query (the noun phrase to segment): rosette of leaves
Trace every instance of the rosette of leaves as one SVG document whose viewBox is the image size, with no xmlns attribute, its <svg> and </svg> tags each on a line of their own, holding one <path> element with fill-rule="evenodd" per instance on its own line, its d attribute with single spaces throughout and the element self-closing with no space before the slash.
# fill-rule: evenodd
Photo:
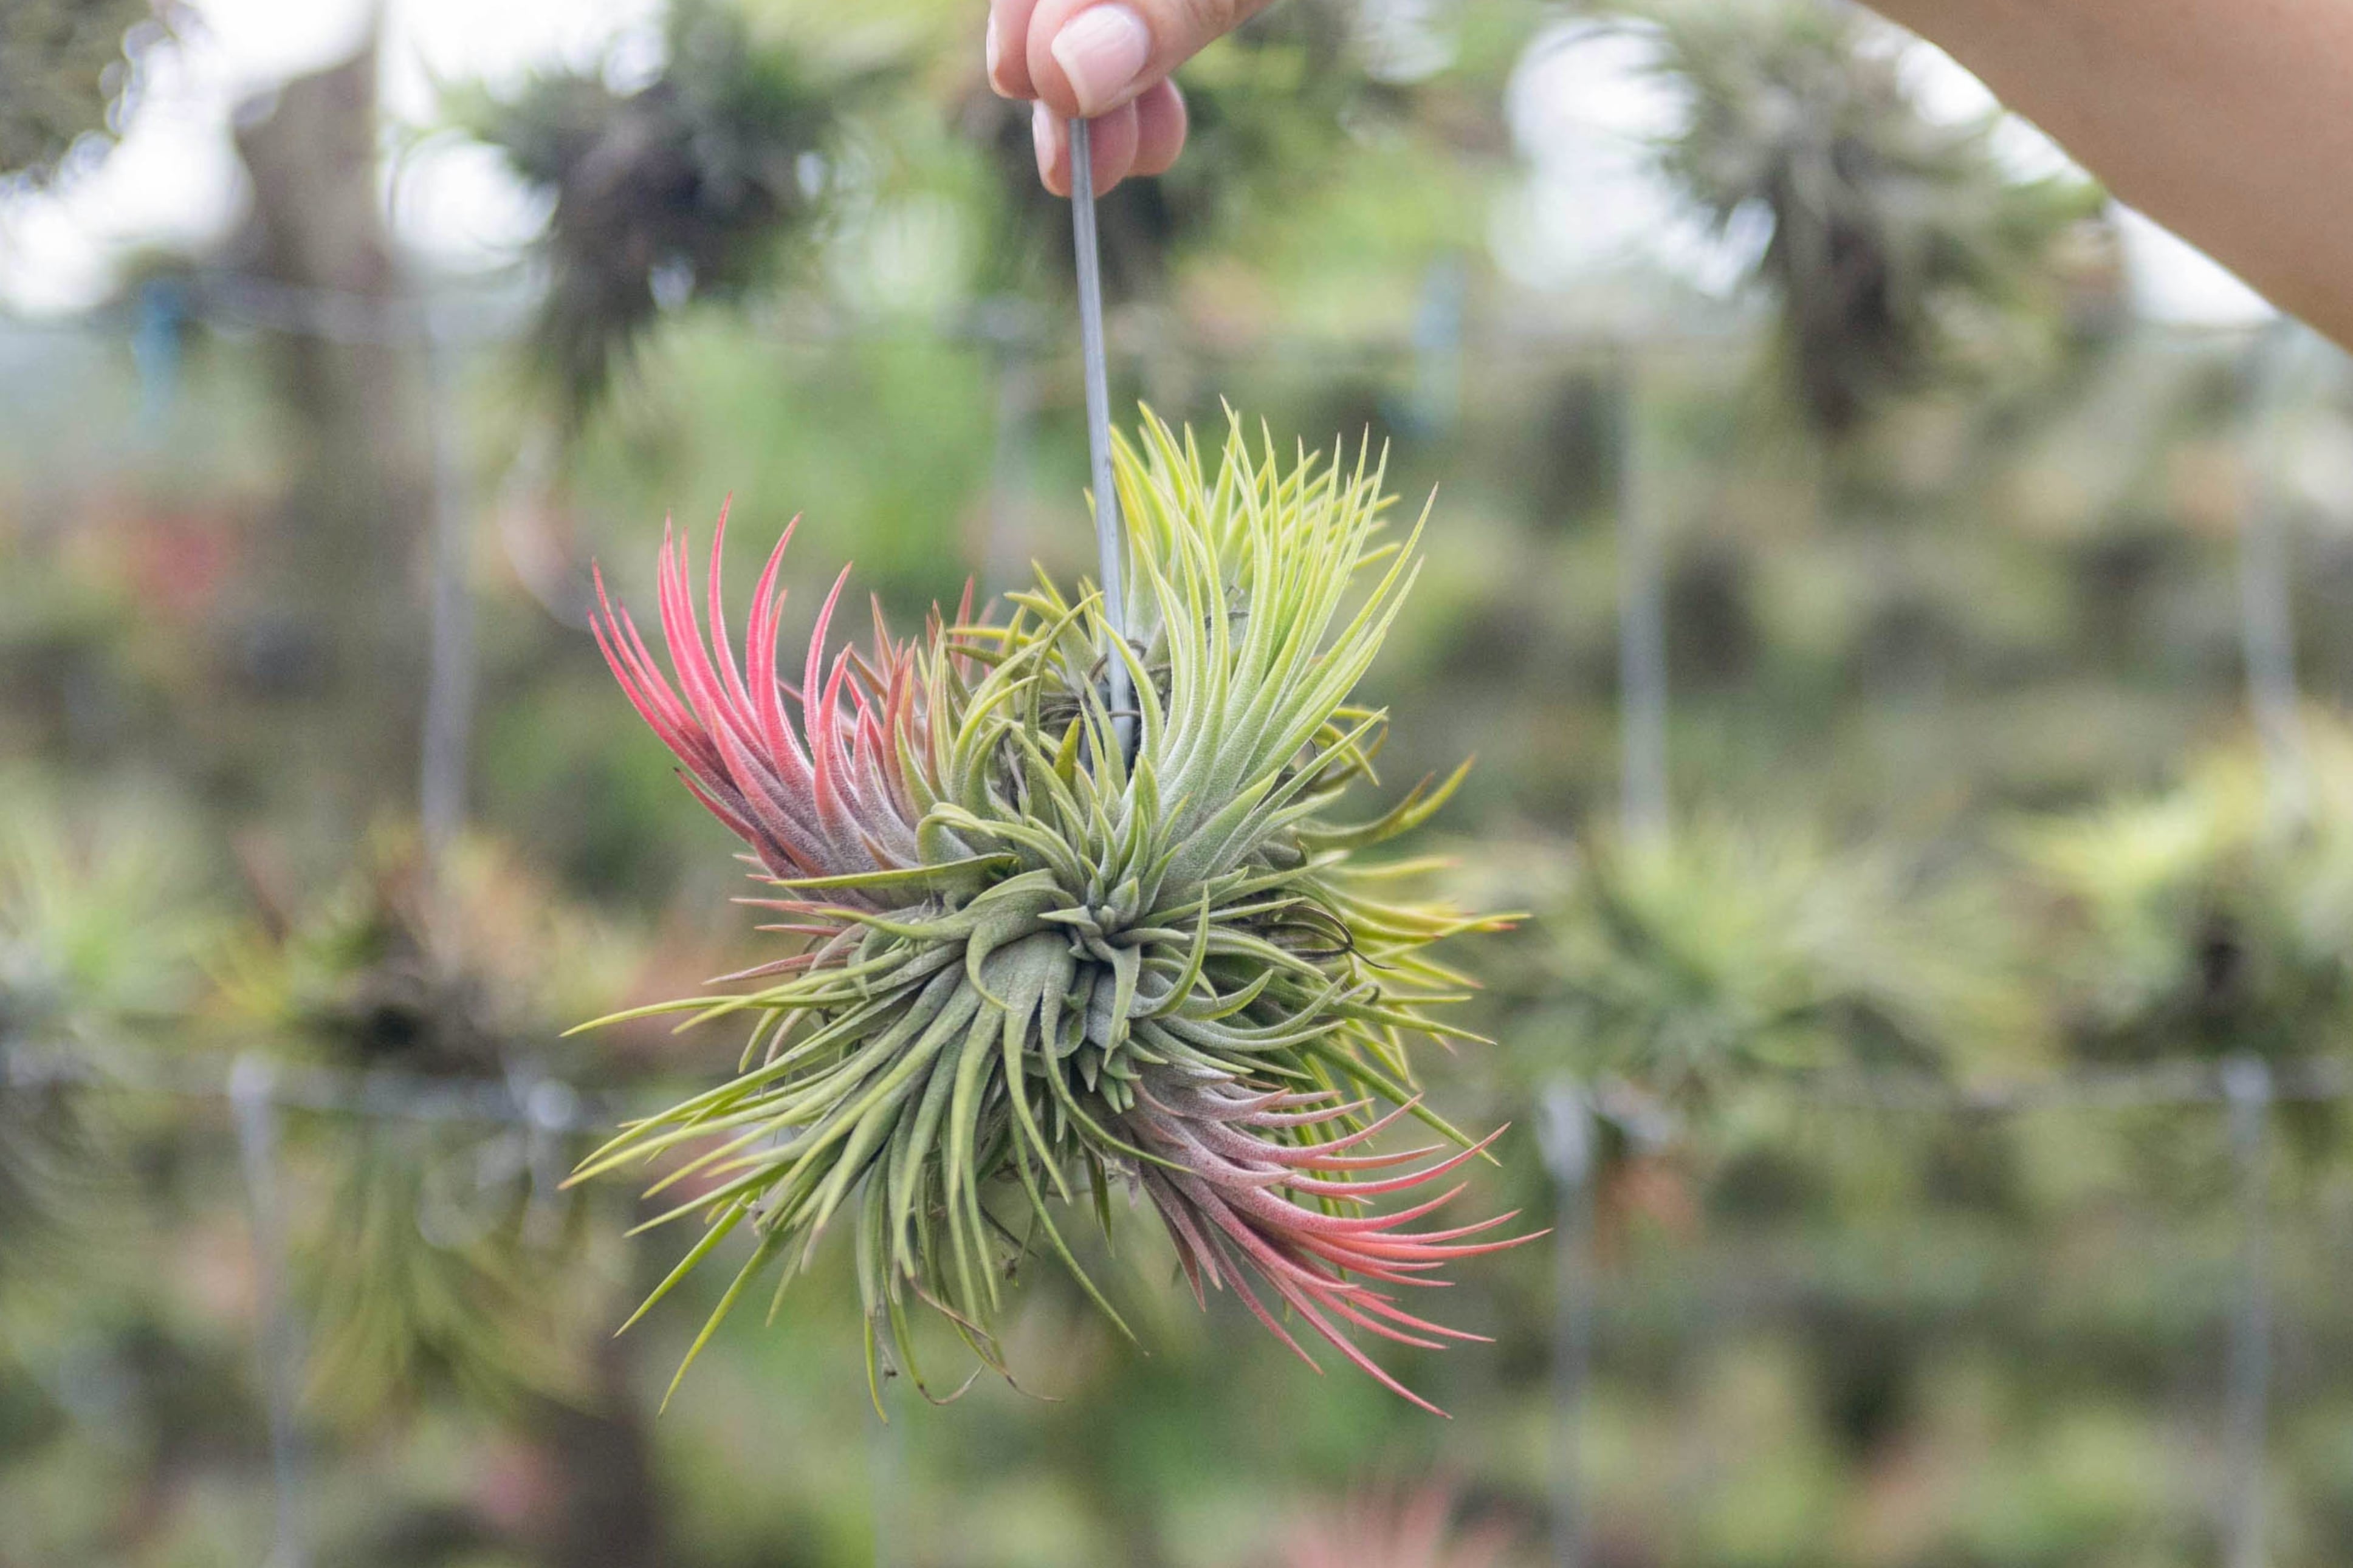
<svg viewBox="0 0 2353 1568">
<path fill-rule="evenodd" d="M 293 1243 L 312 1321 L 312 1396 L 355 1420 L 445 1391 L 499 1408 L 527 1394 L 566 1394 L 575 1386 L 589 1304 L 576 1287 L 554 1288 L 589 1264 L 577 1208 L 558 1187 L 568 1160 L 554 1131 L 523 1124 L 560 1017 L 615 997 L 613 975 L 628 972 L 628 947 L 613 931 L 559 902 L 495 845 L 463 840 L 430 869 L 413 834 L 384 829 L 365 843 L 359 865 L 322 898 L 245 937 L 220 963 L 218 1020 L 241 1048 L 264 1040 L 290 1075 L 322 1068 L 357 1090 L 355 1104 L 291 1122 L 289 1155 L 319 1201 L 296 1208 Z"/>
<path fill-rule="evenodd" d="M 140 58 L 164 32 L 157 5 L 150 0 L 0 0 L 0 184 L 14 180 L 40 184 L 54 176 L 79 142 L 112 134 L 135 86 Z"/>
<path fill-rule="evenodd" d="M 522 180 L 554 198 L 539 249 L 546 268 L 546 294 L 530 339 L 535 359 L 558 391 L 566 422 L 575 427 L 599 405 L 666 303 L 736 295 L 769 278 L 779 256 L 822 215 L 845 116 L 893 74 L 893 67 L 870 58 L 840 59 L 799 38 L 772 38 L 719 0 L 671 0 L 665 26 L 666 61 L 652 81 L 628 90 L 613 85 L 604 68 L 539 74 L 510 99 L 478 96 L 459 116 L 473 135 L 500 149 Z"/>
<path fill-rule="evenodd" d="M 2099 210 L 2101 192 L 2076 176 L 2022 178 L 2005 169 L 1992 149 L 1992 118 L 1950 123 L 1928 116 L 1904 78 L 1901 34 L 1853 6 L 1809 0 L 1641 0 L 1624 8 L 1656 30 L 1659 71 L 1684 100 L 1683 125 L 1661 149 L 1661 168 L 1719 229 L 1757 214 L 1770 219 L 1770 233 L 1754 268 L 1779 302 L 1781 345 L 1803 407 L 1815 425 L 1834 436 L 1851 430 L 1888 396 L 1915 388 L 1950 363 L 1957 341 L 2059 302 L 2052 262 L 2063 237 Z"/>
<path fill-rule="evenodd" d="M 1746 1085 L 1849 1069 L 1943 1070 L 2006 1002 L 1977 910 L 1961 898 L 1933 899 L 1885 857 L 1831 854 L 1800 834 L 1770 834 L 1703 817 L 1665 840 L 1595 841 L 1586 847 L 1567 900 L 1539 928 L 1545 942 L 1543 1016 L 1575 1039 L 1586 1071 L 1620 1074 L 1651 1089 L 1683 1100 L 1708 1099 Z"/>
<path fill-rule="evenodd" d="M 2022 826 L 2013 840 L 2052 911 L 2052 966 L 2067 1046 L 2081 1059 L 2113 1061 L 2251 1055 L 2279 1063 L 2338 1052 L 2353 1022 L 2353 735 L 2338 721 L 2313 712 L 2304 718 L 2302 756 L 2291 763 L 2248 744 L 2212 752 L 2173 790 Z"/>
<path fill-rule="evenodd" d="M 603 605 L 597 636 L 630 700 L 680 760 L 689 789 L 746 842 L 793 950 L 742 975 L 748 990 L 682 999 L 666 1010 L 749 1025 L 736 1075 L 622 1133 L 581 1173 L 663 1160 L 656 1190 L 698 1183 L 672 1216 L 703 1215 L 709 1227 L 647 1308 L 740 1229 L 755 1242 L 695 1349 L 752 1284 L 773 1271 L 777 1297 L 831 1227 L 853 1233 L 872 1374 L 884 1359 L 915 1375 L 910 1309 L 935 1309 L 989 1366 L 1004 1370 L 991 1331 L 1013 1269 L 1031 1251 L 1055 1254 L 1115 1323 L 1120 1318 L 1070 1247 L 1071 1205 L 1090 1197 L 1107 1237 L 1115 1183 L 1150 1200 L 1198 1296 L 1224 1287 L 1304 1358 L 1284 1314 L 1417 1405 L 1349 1336 L 1349 1329 L 1426 1349 L 1472 1336 L 1418 1318 L 1395 1299 L 1452 1258 L 1511 1244 L 1492 1236 L 1510 1216 L 1416 1231 L 1460 1186 L 1384 1211 L 1376 1200 L 1437 1182 L 1487 1147 L 1457 1138 L 1413 1089 L 1406 1046 L 1415 1036 L 1473 1038 L 1430 1011 L 1466 994 L 1464 979 L 1424 951 L 1436 940 L 1499 923 L 1397 896 L 1398 868 L 1360 866 L 1357 854 L 1426 819 L 1455 784 L 1418 787 L 1370 821 L 1342 821 L 1340 797 L 1370 771 L 1384 717 L 1350 701 L 1413 577 L 1419 532 L 1382 544 L 1379 467 L 1251 450 L 1236 423 L 1218 462 L 1148 415 L 1138 445 L 1119 444 L 1115 475 L 1134 568 L 1124 641 L 1110 638 L 1100 597 L 1039 581 L 997 625 L 963 616 L 900 642 L 878 624 L 871 653 L 826 650 L 840 579 L 819 614 L 797 689 L 777 668 L 782 542 L 754 591 L 744 661 L 731 651 L 713 542 L 704 635 L 683 540 L 664 542 L 659 618 L 679 683 L 673 688 L 626 614 Z M 1375 1136 L 1411 1116 L 1465 1146 L 1378 1152 Z M 1137 708 L 1114 716 L 1101 690 L 1107 656 L 1127 665 Z"/>
</svg>

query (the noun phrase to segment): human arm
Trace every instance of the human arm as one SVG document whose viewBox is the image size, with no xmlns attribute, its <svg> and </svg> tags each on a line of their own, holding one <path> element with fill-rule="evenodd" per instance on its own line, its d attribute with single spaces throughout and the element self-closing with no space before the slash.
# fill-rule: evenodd
<svg viewBox="0 0 2353 1568">
<path fill-rule="evenodd" d="M 1947 50 L 2010 108 L 2041 127 L 2118 195 L 2215 256 L 2282 308 L 2353 346 L 2353 0 L 1874 0 L 1876 9 Z M 992 0 L 989 26 L 991 84 L 1007 96 L 1037 100 L 1040 174 L 1058 194 L 1069 192 L 1067 116 L 1108 111 L 1095 137 L 1095 185 L 1103 190 L 1129 174 L 1159 173 L 1176 161 L 1186 135 L 1183 104 L 1166 73 L 1265 5 L 1269 0 Z M 1081 100 L 1066 60 L 1118 84 Z"/>
<path fill-rule="evenodd" d="M 1876 8 L 1946 49 L 2010 107 L 2042 128 L 2118 195 L 2221 260 L 2276 304 L 2344 342 L 2353 342 L 2353 5 L 2342 0 L 1877 0 Z"/>
</svg>

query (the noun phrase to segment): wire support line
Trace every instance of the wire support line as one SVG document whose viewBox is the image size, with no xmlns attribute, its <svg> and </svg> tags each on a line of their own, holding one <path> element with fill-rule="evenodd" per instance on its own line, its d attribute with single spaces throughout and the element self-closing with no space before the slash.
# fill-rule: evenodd
<svg viewBox="0 0 2353 1568">
<path fill-rule="evenodd" d="M 1114 738 L 1124 755 L 1132 745 L 1135 721 L 1125 714 L 1134 701 L 1126 663 L 1117 649 L 1126 637 L 1122 529 L 1113 476 L 1098 224 L 1093 187 L 1090 124 L 1082 118 L 1070 121 L 1073 240 L 1080 319 L 1084 400 L 1105 642 L 1106 706 L 1112 714 Z"/>
<path fill-rule="evenodd" d="M 505 274 L 489 279 L 423 279 L 406 293 L 367 293 L 295 283 L 253 272 L 209 268 L 150 280 L 123 298 L 76 314 L 39 318 L 0 311 L 0 328 L 20 332 L 130 334 L 149 310 L 167 309 L 179 317 L 233 331 L 260 331 L 365 344 L 513 342 L 527 334 L 538 291 Z M 792 296 L 742 312 L 746 337 L 783 348 L 939 342 L 989 348 L 1046 361 L 1064 359 L 1071 345 L 1034 300 L 1013 294 L 976 299 L 926 319 L 860 315 Z M 1103 353 L 1131 358 L 1176 354 L 1206 363 L 1271 362 L 1291 367 L 1419 362 L 1430 353 L 1426 328 L 1411 319 L 1358 333 L 1251 330 L 1224 340 L 1164 310 L 1145 310 L 1124 315 L 1115 331 L 1106 322 Z M 1452 350 L 1484 365 L 1579 357 L 1605 365 L 1628 353 L 1745 355 L 1762 336 L 1755 321 L 1731 321 L 1639 331 L 1501 313 L 1464 324 Z M 2170 342 L 2254 341 L 2245 328 L 2163 324 L 2153 329 Z"/>
<path fill-rule="evenodd" d="M 266 1077 L 238 1076 L 237 1061 L 258 1058 L 176 1058 L 145 1047 L 36 1044 L 0 1043 L 0 1083 L 13 1089 L 70 1087 L 238 1104 L 258 1095 L 274 1108 L 379 1121 L 518 1127 L 550 1135 L 599 1134 L 635 1111 L 622 1092 L 583 1090 L 556 1077 L 512 1075 L 495 1079 L 439 1078 L 386 1069 L 360 1072 L 299 1063 L 269 1062 Z"/>
<path fill-rule="evenodd" d="M 2127 1067 L 2084 1069 L 2052 1078 L 1965 1085 L 1901 1072 L 1796 1079 L 1782 1086 L 1801 1103 L 1820 1109 L 1989 1114 L 2074 1109 L 2227 1106 L 2243 1102 L 2251 1068 L 2262 1071 L 2271 1102 L 2320 1103 L 2353 1099 L 2353 1063 L 2327 1060 L 2269 1063 L 2242 1057 L 2214 1060 L 2168 1060 Z M 380 1120 L 495 1124 L 559 1134 L 597 1133 L 655 1107 L 662 1088 L 651 1082 L 581 1088 L 555 1076 L 530 1072 L 480 1078 L 435 1077 L 384 1068 L 362 1071 L 293 1062 L 273 1062 L 262 1092 L 280 1109 Z M 239 1092 L 233 1058 L 215 1053 L 181 1058 L 131 1041 L 74 1042 L 0 1042 L 0 1085 L 18 1089 L 62 1086 L 231 1102 Z M 1629 1113 L 1605 1083 L 1593 1088 L 1596 1112 L 1612 1121 Z"/>
</svg>

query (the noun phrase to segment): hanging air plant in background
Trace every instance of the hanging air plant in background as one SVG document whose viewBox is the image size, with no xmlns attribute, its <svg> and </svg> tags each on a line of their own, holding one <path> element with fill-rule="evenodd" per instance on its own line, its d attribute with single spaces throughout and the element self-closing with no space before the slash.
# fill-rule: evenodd
<svg viewBox="0 0 2353 1568">
<path fill-rule="evenodd" d="M 666 62 L 654 80 L 628 91 L 615 88 L 602 69 L 539 76 L 512 100 L 478 99 L 461 116 L 474 134 L 501 150 L 523 181 L 553 195 L 554 205 L 540 248 L 549 276 L 532 348 L 560 397 L 566 423 L 575 426 L 596 407 L 664 306 L 703 296 L 730 297 L 767 278 L 781 253 L 820 213 L 844 115 L 892 75 L 892 68 L 870 59 L 837 59 L 813 47 L 761 36 L 739 12 L 710 0 L 672 0 L 665 29 Z"/>
<path fill-rule="evenodd" d="M 1437 939 L 1500 923 L 1393 898 L 1390 880 L 1413 867 L 1360 868 L 1354 855 L 1428 818 L 1455 784 L 1417 788 L 1377 820 L 1343 826 L 1332 813 L 1377 749 L 1384 717 L 1349 703 L 1414 575 L 1417 538 L 1376 543 L 1384 500 L 1377 465 L 1253 453 L 1237 424 L 1215 466 L 1185 437 L 1151 419 L 1115 464 L 1134 568 L 1124 644 L 1140 711 L 1105 711 L 1103 606 L 1040 580 L 999 623 L 934 620 L 920 637 L 827 654 L 837 580 L 794 691 L 776 665 L 782 541 L 754 591 L 744 663 L 731 651 L 714 539 L 702 626 L 685 541 L 664 542 L 659 618 L 679 684 L 673 689 L 627 615 L 605 605 L 598 637 L 630 700 L 681 762 L 689 789 L 747 843 L 793 952 L 744 973 L 741 993 L 681 999 L 664 1010 L 750 1026 L 735 1077 L 626 1131 L 581 1172 L 665 1161 L 656 1190 L 698 1184 L 671 1215 L 704 1215 L 710 1227 L 649 1306 L 738 1228 L 756 1240 L 710 1327 L 768 1272 L 781 1290 L 830 1226 L 853 1232 L 871 1353 L 916 1376 L 909 1309 L 935 1309 L 988 1365 L 1004 1370 L 990 1329 L 1014 1264 L 1033 1249 L 1056 1254 L 1115 1322 L 1118 1315 L 1071 1255 L 1069 1205 L 1089 1196 L 1107 1234 L 1115 1178 L 1148 1196 L 1197 1294 L 1226 1287 L 1303 1358 L 1286 1317 L 1419 1405 L 1349 1337 L 1350 1329 L 1419 1347 L 1476 1337 L 1423 1321 L 1395 1298 L 1451 1259 L 1514 1244 L 1493 1235 L 1510 1216 L 1416 1231 L 1460 1186 L 1382 1212 L 1374 1200 L 1434 1184 L 1486 1148 L 1456 1136 L 1411 1088 L 1410 1037 L 1474 1038 L 1430 1016 L 1466 984 L 1422 951 Z M 1375 1135 L 1413 1116 L 1465 1147 L 1379 1152 Z"/>
<path fill-rule="evenodd" d="M 2302 717 L 2303 753 L 2290 765 L 2247 742 L 2207 754 L 2181 784 L 2163 794 L 2025 824 L 2014 839 L 2054 917 L 2045 952 L 2066 1044 L 2085 1061 L 2144 1061 L 2185 1054 L 2213 1058 L 2251 1054 L 2276 1063 L 2337 1054 L 2353 1026 L 2353 735 L 2340 721 L 2314 710 Z"/>
<path fill-rule="evenodd" d="M 1997 1035 L 2014 1022 L 1992 953 L 2000 924 L 1965 893 L 1924 889 L 1891 862 L 1866 855 L 1837 855 L 1802 838 L 1765 836 L 1720 820 L 1702 819 L 1678 830 L 1672 843 L 1589 844 L 1564 906 L 1541 925 L 1549 985 L 1529 1032 L 1578 1040 L 1586 1072 L 1619 1074 L 1657 1093 L 1686 1100 L 1723 1094 L 1744 1085 L 1862 1068 L 1936 1073 L 1960 1058 L 1960 1044 Z"/>
<path fill-rule="evenodd" d="M 484 841 L 461 841 L 430 871 L 413 835 L 381 831 L 343 884 L 311 907 L 275 914 L 273 929 L 250 932 L 224 957 L 213 1015 L 241 1047 L 261 1039 L 290 1067 L 318 1066 L 383 1087 L 391 1111 L 437 1094 L 445 1113 L 332 1117 L 312 1139 L 298 1124 L 290 1154 L 311 1179 L 296 1184 L 312 1198 L 294 1213 L 294 1249 L 311 1309 L 312 1394 L 347 1417 L 405 1407 L 442 1390 L 499 1408 L 524 1394 L 573 1391 L 597 1293 L 554 1282 L 580 1279 L 586 1237 L 559 1184 L 568 1158 L 549 1133 L 462 1114 L 467 1104 L 529 1104 L 537 1058 L 563 1017 L 615 999 L 632 956 L 618 933 L 555 900 L 509 856 Z"/>
<path fill-rule="evenodd" d="M 17 180 L 40 184 L 56 176 L 78 147 L 113 135 L 134 92 L 141 58 L 166 32 L 164 19 L 180 7 L 167 0 L 0 0 L 0 184 Z"/>
<path fill-rule="evenodd" d="M 1641 0 L 1625 9 L 1655 27 L 1661 73 L 1684 98 L 1684 125 L 1662 151 L 1662 171 L 1720 228 L 1754 216 L 1769 220 L 1769 233 L 1755 268 L 1779 302 L 1783 349 L 1805 410 L 1820 429 L 1844 434 L 1889 395 L 1913 389 L 1950 361 L 1957 342 L 2057 303 L 2055 259 L 2066 237 L 2099 211 L 2099 190 L 2076 176 L 2022 177 L 2005 168 L 1992 147 L 1990 121 L 1942 122 L 1925 111 L 1904 76 L 1900 34 L 1852 6 L 1808 0 Z"/>
</svg>

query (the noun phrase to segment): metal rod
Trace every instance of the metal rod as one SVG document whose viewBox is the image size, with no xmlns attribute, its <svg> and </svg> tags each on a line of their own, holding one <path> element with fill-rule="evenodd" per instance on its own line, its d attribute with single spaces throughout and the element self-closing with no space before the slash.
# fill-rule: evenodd
<svg viewBox="0 0 2353 1568">
<path fill-rule="evenodd" d="M 1668 728 L 1668 679 L 1662 561 L 1646 423 L 1647 411 L 1638 363 L 1630 356 L 1624 363 L 1624 414 L 1620 437 L 1621 470 L 1616 530 L 1619 562 L 1619 667 L 1621 788 L 1620 826 L 1628 843 L 1662 844 L 1669 835 Z"/>
<path fill-rule="evenodd" d="M 2226 1420 L 2230 1488 L 2226 1530 L 2228 1568 L 2264 1568 L 2264 1492 L 2272 1312 L 2267 1240 L 2268 1135 L 2274 1093 L 2271 1071 L 2263 1059 L 2249 1056 L 2225 1063 L 2221 1079 L 2229 1100 L 2231 1140 L 2238 1181 L 2241 1215 L 2240 1294 L 2232 1325 L 2227 1363 Z"/>
<path fill-rule="evenodd" d="M 267 1412 L 275 1510 L 275 1536 L 269 1568 L 304 1568 L 309 1561 L 301 1508 L 303 1462 L 297 1412 L 300 1394 L 301 1332 L 287 1298 L 285 1243 L 278 1170 L 278 1144 L 274 1072 L 266 1059 L 249 1055 L 238 1058 L 231 1073 L 229 1093 L 251 1215 L 259 1318 L 256 1350 Z"/>
<path fill-rule="evenodd" d="M 1126 664 L 1109 644 L 1114 639 L 1124 642 L 1126 633 L 1120 516 L 1113 485 L 1098 229 L 1092 181 L 1090 126 L 1084 119 L 1070 121 L 1072 225 L 1081 324 L 1084 392 L 1103 620 L 1106 633 L 1107 704 L 1113 716 L 1114 734 L 1124 753 L 1131 744 L 1133 700 Z"/>
<path fill-rule="evenodd" d="M 476 681 L 473 611 L 468 577 L 470 509 L 449 346 L 437 334 L 428 334 L 426 342 L 434 496 L 431 532 L 431 636 L 428 679 L 420 752 L 420 816 L 428 862 L 437 870 L 464 819 L 470 731 Z"/>
<path fill-rule="evenodd" d="M 2291 374 L 2301 329 L 2284 318 L 2256 343 L 2247 370 L 2248 401 L 2242 441 L 2244 512 L 2239 540 L 2241 637 L 2249 706 L 2260 741 L 2273 806 L 2290 821 L 2302 819 L 2310 805 L 2295 662 L 2291 553 L 2284 507 L 2271 473 L 2276 465 L 2280 417 L 2295 390 Z"/>
<path fill-rule="evenodd" d="M 1565 1075 L 1546 1088 L 1537 1125 L 1541 1150 L 1556 1187 L 1556 1314 L 1554 1342 L 1555 1451 L 1552 1458 L 1552 1534 L 1555 1568 L 1581 1568 L 1586 1559 L 1588 1507 L 1582 1489 L 1581 1441 L 1585 1396 L 1591 1363 L 1590 1236 L 1591 1184 L 1595 1157 L 1592 1108 L 1581 1085 Z"/>
</svg>

